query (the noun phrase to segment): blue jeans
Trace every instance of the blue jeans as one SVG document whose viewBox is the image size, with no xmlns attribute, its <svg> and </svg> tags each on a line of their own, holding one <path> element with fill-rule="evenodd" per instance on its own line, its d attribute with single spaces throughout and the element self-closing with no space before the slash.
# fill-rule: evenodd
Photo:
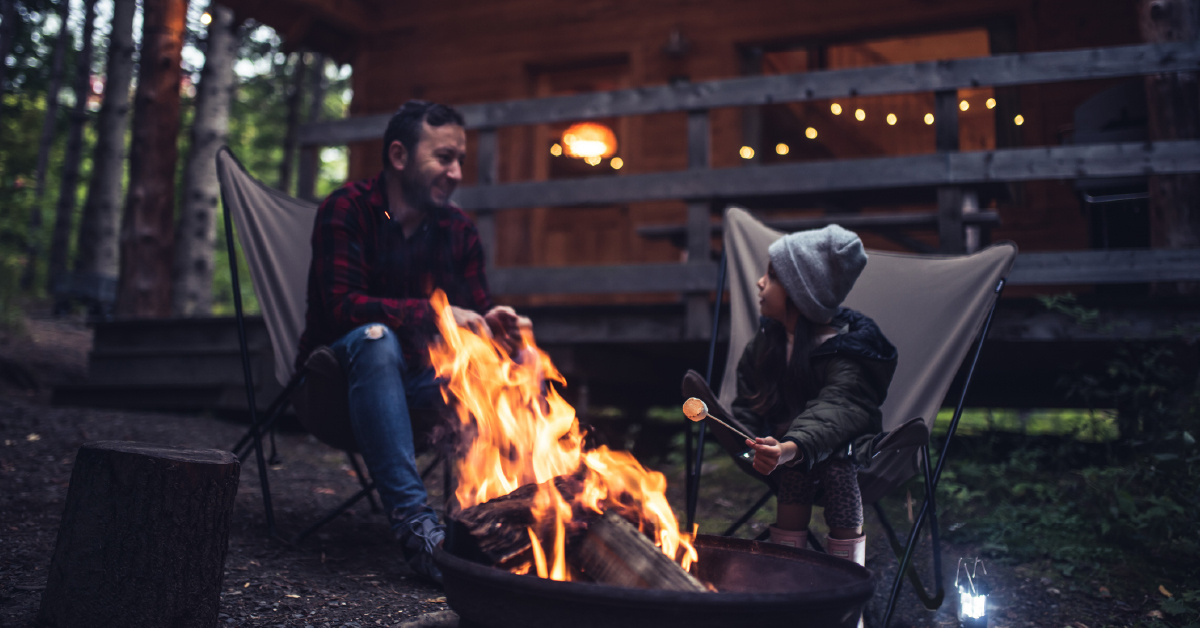
<svg viewBox="0 0 1200 628">
<path fill-rule="evenodd" d="M 354 330 L 330 345 L 347 377 L 350 420 L 357 444 L 395 531 L 404 521 L 420 516 L 437 516 L 427 503 L 427 493 L 416 464 L 414 436 L 410 410 L 434 409 L 440 401 L 439 383 L 432 368 L 408 369 L 395 331 L 382 324 L 368 324 Z"/>
</svg>

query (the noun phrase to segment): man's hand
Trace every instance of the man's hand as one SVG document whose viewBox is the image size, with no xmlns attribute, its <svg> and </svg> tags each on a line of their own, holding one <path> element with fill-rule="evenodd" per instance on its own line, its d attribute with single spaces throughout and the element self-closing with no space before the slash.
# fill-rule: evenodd
<svg viewBox="0 0 1200 628">
<path fill-rule="evenodd" d="M 780 465 L 788 463 L 798 455 L 798 448 L 795 442 L 791 441 L 780 442 L 773 437 L 758 437 L 753 441 L 747 440 L 746 444 L 754 450 L 754 457 L 752 462 L 754 469 L 767 476 Z"/>
<path fill-rule="evenodd" d="M 480 335 L 486 335 L 491 338 L 491 331 L 487 322 L 484 317 L 472 310 L 451 305 L 451 310 L 456 324 L 460 327 L 469 329 Z"/>
<path fill-rule="evenodd" d="M 532 330 L 532 323 L 528 318 L 519 316 L 510 306 L 496 306 L 484 316 L 493 336 L 505 349 L 509 354 L 514 356 L 521 347 L 522 337 L 522 330 Z"/>
</svg>

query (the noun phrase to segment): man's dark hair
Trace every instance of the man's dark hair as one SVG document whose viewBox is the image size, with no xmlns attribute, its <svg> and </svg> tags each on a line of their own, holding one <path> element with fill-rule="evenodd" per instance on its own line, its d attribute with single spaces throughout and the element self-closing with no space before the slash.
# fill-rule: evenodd
<svg viewBox="0 0 1200 628">
<path fill-rule="evenodd" d="M 458 111 L 446 105 L 419 100 L 410 100 L 405 103 L 392 115 L 387 126 L 383 140 L 382 160 L 385 170 L 389 164 L 389 147 L 393 141 L 400 141 L 409 154 L 413 153 L 419 141 L 423 123 L 427 123 L 434 128 L 453 123 L 459 126 L 464 126 L 464 119 Z"/>
</svg>

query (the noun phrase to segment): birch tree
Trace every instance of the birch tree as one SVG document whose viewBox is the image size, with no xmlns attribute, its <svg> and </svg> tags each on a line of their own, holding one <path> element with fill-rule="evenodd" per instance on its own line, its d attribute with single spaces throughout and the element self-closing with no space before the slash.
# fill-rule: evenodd
<svg viewBox="0 0 1200 628">
<path fill-rule="evenodd" d="M 54 228 L 51 242 L 47 283 L 48 291 L 54 292 L 56 282 L 61 281 L 67 270 L 69 249 L 69 242 L 76 205 L 82 150 L 84 128 L 88 119 L 87 105 L 91 90 L 91 73 L 93 54 L 93 42 L 96 0 L 84 0 L 84 18 L 81 49 L 77 57 L 74 81 L 75 104 L 72 110 L 67 144 L 63 159 L 60 192 L 56 207 Z"/>
<path fill-rule="evenodd" d="M 310 94 L 309 109 L 306 122 L 311 124 L 319 121 L 322 117 L 326 88 L 326 79 L 325 75 L 326 63 L 325 57 L 319 53 L 314 53 L 311 65 L 309 90 Z M 300 150 L 297 183 L 297 197 L 315 201 L 315 185 L 319 169 L 319 155 L 320 147 L 310 145 Z"/>
<path fill-rule="evenodd" d="M 122 220 L 120 242 L 120 268 L 117 291 L 116 314 L 123 317 L 165 317 L 171 314 L 171 280 L 176 166 L 178 157 L 177 141 L 181 122 L 180 90 L 182 75 L 181 57 L 186 19 L 187 0 L 144 0 L 142 49 L 139 66 L 138 84 L 135 96 L 130 158 L 130 181 Z"/>
<path fill-rule="evenodd" d="M 172 311 L 177 316 L 205 316 L 211 313 L 213 298 L 212 282 L 214 265 L 215 229 L 215 213 L 218 206 L 219 188 L 215 166 L 215 154 L 228 138 L 230 102 L 234 84 L 233 66 L 236 59 L 237 43 L 232 10 L 214 3 L 208 8 L 211 18 L 206 37 L 205 62 L 198 87 L 190 148 L 185 169 L 183 205 L 176 233 L 172 296 Z"/>
<path fill-rule="evenodd" d="M 306 75 L 305 53 L 296 51 L 292 69 L 291 82 L 288 93 L 287 102 L 286 128 L 284 142 L 283 156 L 279 172 L 278 189 L 290 195 L 292 166 L 297 153 L 299 119 Z"/>
<path fill-rule="evenodd" d="M 91 175 L 77 239 L 75 268 L 77 287 L 83 287 L 94 295 L 98 303 L 107 302 L 110 306 L 118 274 L 118 235 L 125 156 L 125 136 L 129 125 L 130 89 L 134 65 L 133 21 L 136 10 L 136 0 L 114 0 L 105 77 L 105 87 L 97 125 Z"/>
</svg>

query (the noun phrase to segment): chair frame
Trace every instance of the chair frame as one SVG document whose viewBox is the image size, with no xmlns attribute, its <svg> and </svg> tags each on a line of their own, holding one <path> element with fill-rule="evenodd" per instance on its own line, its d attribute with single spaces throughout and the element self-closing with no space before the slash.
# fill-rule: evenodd
<svg viewBox="0 0 1200 628">
<path fill-rule="evenodd" d="M 224 226 L 235 310 L 235 315 L 247 403 L 251 426 L 231 451 L 243 460 L 252 448 L 255 454 L 262 491 L 268 536 L 298 544 L 320 528 L 338 517 L 364 498 L 368 500 L 373 512 L 378 513 L 381 509 L 374 495 L 375 484 L 362 469 L 355 454 L 350 451 L 345 451 L 351 467 L 360 487 L 358 491 L 288 541 L 280 536 L 276 525 L 267 469 L 268 458 L 264 455 L 263 436 L 269 433 L 272 446 L 270 464 L 278 464 L 274 433 L 278 422 L 285 413 L 294 391 L 304 384 L 308 374 L 302 369 L 293 374 L 282 391 L 271 402 L 261 417 L 257 405 L 239 278 L 235 237 L 228 201 L 223 186 L 221 192 Z M 420 474 L 425 479 L 444 457 L 439 454 Z M 222 147 L 245 174 L 250 175 L 227 147 Z M 451 480 L 447 466 L 445 477 L 445 495 L 449 496 Z"/>
<path fill-rule="evenodd" d="M 937 522 L 936 491 L 964 406 L 983 346 L 988 334 L 999 298 L 1006 283 L 1006 277 L 1001 277 L 994 288 L 994 296 L 983 324 L 975 340 L 966 376 L 935 467 L 931 463 L 929 445 L 920 446 L 919 452 L 925 495 L 906 541 L 902 544 L 894 528 L 877 500 L 872 505 L 884 529 L 890 545 L 899 562 L 899 569 L 892 584 L 882 626 L 886 628 L 893 616 L 903 577 L 907 574 L 918 597 L 928 610 L 939 609 L 945 598 L 942 567 L 939 527 Z M 686 487 L 686 512 L 688 528 L 692 527 L 698 500 L 700 470 L 702 465 L 706 425 L 701 421 L 693 450 L 692 429 L 690 425 L 686 428 L 685 453 L 687 474 Z M 911 558 L 927 516 L 929 520 L 932 551 L 934 592 L 928 591 L 911 565 Z M 711 389 L 720 310 L 726 276 L 727 253 L 723 250 L 716 292 L 716 303 L 706 371 L 706 380 Z M 722 536 L 731 536 L 763 507 L 775 493 L 774 488 L 768 488 L 764 495 L 724 532 Z M 824 551 L 810 533 L 809 540 L 818 551 Z"/>
</svg>

